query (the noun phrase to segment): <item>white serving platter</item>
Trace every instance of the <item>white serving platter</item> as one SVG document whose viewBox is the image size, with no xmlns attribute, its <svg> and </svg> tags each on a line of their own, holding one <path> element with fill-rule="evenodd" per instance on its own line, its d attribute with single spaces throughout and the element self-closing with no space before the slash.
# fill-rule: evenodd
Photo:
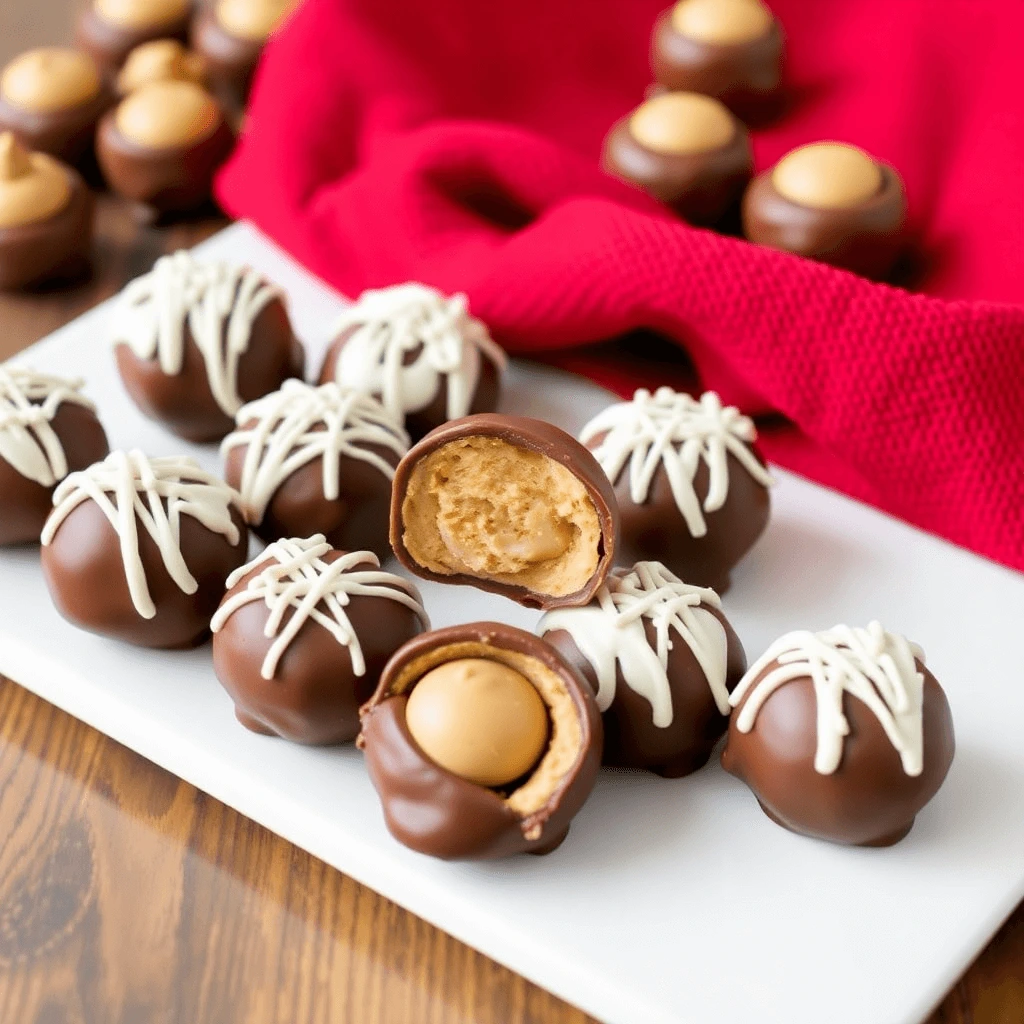
<svg viewBox="0 0 1024 1024">
<path fill-rule="evenodd" d="M 1019 639 L 1024 622 L 1024 577 L 978 558 L 823 488 L 779 471 L 773 520 L 765 537 L 737 573 L 724 605 L 752 658 L 788 629 L 879 620 L 921 643 L 953 706 L 959 750 L 947 783 L 904 842 L 889 850 L 848 850 L 796 837 L 767 821 L 746 789 L 714 764 L 691 778 L 669 781 L 645 774 L 605 772 L 562 847 L 551 856 L 484 864 L 446 864 L 409 852 L 390 838 L 357 751 L 308 749 L 249 733 L 235 722 L 230 701 L 211 672 L 209 647 L 188 653 L 148 653 L 79 632 L 60 620 L 48 599 L 34 550 L 0 551 L 0 672 L 462 940 L 610 1024 L 918 1024 L 1024 896 L 1024 696 Z M 98 307 L 18 357 L 38 369 L 85 378 L 115 447 L 140 447 L 152 454 L 190 453 L 217 469 L 216 449 L 185 445 L 145 419 L 132 407 L 117 378 L 105 341 L 106 307 Z M 343 301 L 247 225 L 240 223 L 200 246 L 202 256 L 252 263 L 288 289 L 294 321 L 315 366 Z M 553 370 L 515 364 L 503 408 L 552 420 L 573 431 L 610 399 L 600 388 Z M 537 614 L 476 590 L 427 584 L 422 589 L 435 626 L 490 617 L 531 628 Z"/>
</svg>

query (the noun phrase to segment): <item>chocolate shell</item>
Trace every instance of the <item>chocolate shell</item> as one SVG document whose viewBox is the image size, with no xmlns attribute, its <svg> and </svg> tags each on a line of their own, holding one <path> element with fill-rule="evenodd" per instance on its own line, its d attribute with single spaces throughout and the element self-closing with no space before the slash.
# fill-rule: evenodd
<svg viewBox="0 0 1024 1024">
<path fill-rule="evenodd" d="M 245 106 L 255 71 L 266 41 L 240 38 L 229 32 L 220 22 L 216 15 L 213 5 L 204 5 L 199 11 L 192 25 L 191 42 L 193 49 L 204 56 L 208 64 L 210 82 L 215 92 L 222 101 L 237 109 Z"/>
<path fill-rule="evenodd" d="M 134 27 L 112 23 L 101 16 L 91 4 L 82 10 L 77 23 L 75 37 L 76 45 L 91 54 L 96 61 L 111 73 L 116 72 L 132 50 L 143 43 L 162 38 L 173 38 L 185 43 L 192 14 L 191 8 L 178 18 L 168 23 Z"/>
</svg>

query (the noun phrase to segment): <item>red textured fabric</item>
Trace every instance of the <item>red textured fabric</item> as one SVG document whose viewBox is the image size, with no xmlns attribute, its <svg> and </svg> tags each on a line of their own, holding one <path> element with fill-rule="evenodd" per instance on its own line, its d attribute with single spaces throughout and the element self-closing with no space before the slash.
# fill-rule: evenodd
<svg viewBox="0 0 1024 1024">
<path fill-rule="evenodd" d="M 789 110 L 753 139 L 760 169 L 794 146 L 828 136 L 856 143 L 898 167 L 906 182 L 919 258 L 909 272 L 914 294 L 681 224 L 640 194 L 600 173 L 600 141 L 610 125 L 639 101 L 647 84 L 648 35 L 662 0 L 518 0 L 514 4 L 459 0 L 308 0 L 268 50 L 258 75 L 246 135 L 219 183 L 219 196 L 230 213 L 251 218 L 313 271 L 351 296 L 368 287 L 415 279 L 469 294 L 472 308 L 511 351 L 541 356 L 600 380 L 625 396 L 637 385 L 698 384 L 761 416 L 770 458 L 1006 564 L 1024 570 L 1024 96 L 1020 74 L 1024 3 L 1005 0 L 771 0 L 788 36 Z"/>
</svg>

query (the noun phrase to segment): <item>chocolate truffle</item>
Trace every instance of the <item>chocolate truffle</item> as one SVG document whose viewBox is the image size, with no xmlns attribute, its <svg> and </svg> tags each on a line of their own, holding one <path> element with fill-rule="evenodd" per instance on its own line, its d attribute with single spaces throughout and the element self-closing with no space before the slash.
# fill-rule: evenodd
<svg viewBox="0 0 1024 1024">
<path fill-rule="evenodd" d="M 492 622 L 480 622 L 426 633 L 405 645 L 388 664 L 372 699 L 363 709 L 361 740 L 371 781 L 380 797 L 388 829 L 397 840 L 416 851 L 444 859 L 491 859 L 523 852 L 541 854 L 556 849 L 594 786 L 601 755 L 602 731 L 600 715 L 591 689 L 548 643 L 520 629 Z"/>
<path fill-rule="evenodd" d="M 353 741 L 359 732 L 359 707 L 372 696 L 386 662 L 405 643 L 430 626 L 416 587 L 398 576 L 381 570 L 377 558 L 368 550 L 345 553 L 334 549 L 319 535 L 310 538 L 278 540 L 253 561 L 235 571 L 227 580 L 228 591 L 212 621 L 214 670 L 234 701 L 238 720 L 253 731 L 306 744 L 326 745 Z"/>
<path fill-rule="evenodd" d="M 117 364 L 126 389 L 143 412 L 183 438 L 198 442 L 219 440 L 234 428 L 234 415 L 247 403 L 274 391 L 288 378 L 303 376 L 304 353 L 290 326 L 282 292 L 251 268 L 200 262 L 185 250 L 157 260 L 151 272 L 130 283 L 119 296 L 113 317 L 112 336 Z"/>
<path fill-rule="evenodd" d="M 508 597 L 524 605 L 543 608 L 586 604 L 601 586 L 616 556 L 618 517 L 613 489 L 594 457 L 568 434 L 546 422 L 524 418 L 482 414 L 459 419 L 437 429 L 409 451 L 399 464 L 393 486 L 391 512 L 391 544 L 399 560 L 413 573 L 434 581 L 473 585 Z"/>
<path fill-rule="evenodd" d="M 201 55 L 185 48 L 177 39 L 158 39 L 143 44 L 133 49 L 117 77 L 116 84 L 118 93 L 124 96 L 152 82 L 170 80 L 191 82 L 202 87 L 206 84 L 208 71 L 206 62 Z"/>
<path fill-rule="evenodd" d="M 148 41 L 161 38 L 186 39 L 192 12 L 192 0 L 94 0 L 82 11 L 77 24 L 76 43 L 90 53 L 101 66 L 111 72 L 117 71 L 134 48 Z"/>
<path fill-rule="evenodd" d="M 10 132 L 0 134 L 0 289 L 18 289 L 50 281 L 71 279 L 84 273 L 89 268 L 94 216 L 94 202 L 91 192 L 77 172 L 46 154 L 27 152 Z"/>
<path fill-rule="evenodd" d="M 9 63 L 0 74 L 0 131 L 12 131 L 27 149 L 48 154 L 75 165 L 91 152 L 96 126 L 101 116 L 110 105 L 111 97 L 94 60 L 86 53 L 68 48 L 41 48 L 25 52 Z"/>
<path fill-rule="evenodd" d="M 895 169 L 853 146 L 835 142 L 822 142 L 794 149 L 770 170 L 757 176 L 746 191 L 742 206 L 743 230 L 751 241 L 840 267 L 870 278 L 883 279 L 891 270 L 903 247 L 906 204 L 903 184 Z"/>
<path fill-rule="evenodd" d="M 556 609 L 543 616 L 537 631 L 592 685 L 605 720 L 604 764 L 649 769 L 669 778 L 684 776 L 703 766 L 726 729 L 730 710 L 729 695 L 747 667 L 742 645 L 721 610 L 721 601 L 714 591 L 685 584 L 658 562 L 641 562 L 630 569 L 614 569 L 592 602 L 585 607 Z"/>
<path fill-rule="evenodd" d="M 721 764 L 750 787 L 767 815 L 783 827 L 807 836 L 850 845 L 889 846 L 908 834 L 918 813 L 938 791 L 952 763 L 955 746 L 951 714 L 945 693 L 926 667 L 922 649 L 873 621 L 866 629 L 841 626 L 819 633 L 800 631 L 782 636 L 751 666 L 730 697 L 734 709 Z"/>
<path fill-rule="evenodd" d="M 734 407 L 724 407 L 716 393 L 707 392 L 698 400 L 663 386 L 653 394 L 640 388 L 631 401 L 612 405 L 589 422 L 581 433 L 581 441 L 591 450 L 613 484 L 622 522 L 618 560 L 627 566 L 637 561 L 660 561 L 687 582 L 724 593 L 730 584 L 730 571 L 760 536 L 769 520 L 771 477 L 753 443 L 757 435 L 753 422 Z"/>
<path fill-rule="evenodd" d="M 218 102 L 195 82 L 167 79 L 147 83 L 129 94 L 100 120 L 97 137 L 97 158 L 108 185 L 115 192 L 139 205 L 139 209 L 151 218 L 192 211 L 210 200 L 213 176 L 226 159 L 234 145 L 233 133 Z"/>
<path fill-rule="evenodd" d="M 681 0 L 661 14 L 655 23 L 651 44 L 651 67 L 655 80 L 667 89 L 701 93 L 719 99 L 741 118 L 763 118 L 777 106 L 783 59 L 783 35 L 778 22 L 760 0 Z"/>
<path fill-rule="evenodd" d="M 77 627 L 145 647 L 170 649 L 191 647 L 206 639 L 228 576 L 245 561 L 248 537 L 234 490 L 187 458 L 148 458 L 141 452 L 114 451 L 105 460 L 66 477 L 53 494 L 54 508 L 42 531 L 42 564 L 45 580 L 59 612 Z"/>
<path fill-rule="evenodd" d="M 496 409 L 502 375 L 508 362 L 502 349 L 492 340 L 485 325 L 469 314 L 464 294 L 448 297 L 422 284 L 407 284 L 364 293 L 343 315 L 321 372 L 321 384 L 331 380 L 379 398 L 391 414 L 405 417 L 405 426 L 413 439 L 418 439 L 448 420 Z"/>
<path fill-rule="evenodd" d="M 653 96 L 613 126 L 604 142 L 603 165 L 610 174 L 632 183 L 673 209 L 683 219 L 695 225 L 711 225 L 720 220 L 739 198 L 752 173 L 752 155 L 747 130 L 719 100 L 693 92 L 668 92 Z"/>
<path fill-rule="evenodd" d="M 280 390 L 243 407 L 237 415 L 238 428 L 222 442 L 226 480 L 240 492 L 245 518 L 256 534 L 268 542 L 284 537 L 323 534 L 332 546 L 348 550 L 369 549 L 384 559 L 391 554 L 388 537 L 391 484 L 398 462 L 408 449 L 409 439 L 401 425 L 376 399 L 333 383 L 313 387 L 297 380 L 288 380 Z"/>
<path fill-rule="evenodd" d="M 106 435 L 96 415 L 95 406 L 82 393 L 83 381 L 66 380 L 7 365 L 0 365 L 0 545 L 37 542 L 52 505 L 54 487 L 71 472 L 83 469 L 106 456 L 109 450 Z"/>
</svg>

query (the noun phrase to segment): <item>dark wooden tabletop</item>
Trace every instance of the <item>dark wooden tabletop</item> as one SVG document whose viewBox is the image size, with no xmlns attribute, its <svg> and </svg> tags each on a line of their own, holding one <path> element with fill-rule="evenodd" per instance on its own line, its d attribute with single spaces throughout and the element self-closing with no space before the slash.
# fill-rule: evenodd
<svg viewBox="0 0 1024 1024">
<path fill-rule="evenodd" d="M 407 1024 L 584 1024 L 589 1018 L 9 681 L 0 679 L 0 1024 Z M 94 278 L 70 290 L 0 297 L 0 359 L 10 356 L 108 296 L 149 267 L 159 254 L 195 243 L 224 225 L 218 218 L 166 229 L 139 228 L 118 203 L 105 196 L 100 202 Z M 1024 1020 L 1024 907 L 1018 910 L 938 1009 L 928 1024 L 1022 1024 Z M 68 39 L 74 0 L 0 0 L 0 66 L 20 49 Z"/>
</svg>

